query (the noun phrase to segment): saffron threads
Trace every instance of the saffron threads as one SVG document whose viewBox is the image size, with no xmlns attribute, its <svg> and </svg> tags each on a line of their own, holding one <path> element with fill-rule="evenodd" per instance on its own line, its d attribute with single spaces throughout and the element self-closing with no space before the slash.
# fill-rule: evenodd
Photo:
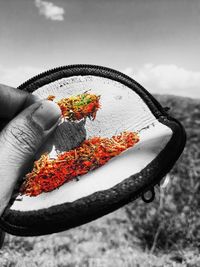
<svg viewBox="0 0 200 267">
<path fill-rule="evenodd" d="M 99 96 L 85 92 L 85 93 L 74 96 L 71 96 L 67 98 L 64 98 L 56 102 L 59 106 L 62 112 L 63 117 L 67 119 L 68 120 L 73 121 L 80 120 L 87 117 L 93 120 L 95 119 L 96 115 L 97 112 L 100 107 L 100 103 L 99 102 L 100 96 Z M 54 101 L 55 97 L 56 96 L 50 95 L 49 95 L 47 99 L 53 101 Z"/>
<path fill-rule="evenodd" d="M 95 137 L 85 140 L 80 146 L 75 149 L 64 152 L 60 154 L 54 159 L 50 159 L 49 154 L 43 154 L 38 161 L 35 161 L 34 166 L 32 171 L 26 175 L 26 179 L 22 185 L 20 191 L 21 195 L 36 196 L 44 192 L 49 192 L 59 187 L 66 182 L 85 174 L 92 170 L 97 168 L 105 164 L 112 158 L 118 155 L 129 148 L 134 146 L 139 141 L 139 137 L 137 133 L 133 132 L 126 132 L 126 131 L 116 136 L 112 136 L 111 138 Z"/>
<path fill-rule="evenodd" d="M 134 146 L 139 140 L 138 133 L 125 131 L 118 135 L 110 138 L 102 137 L 93 137 L 82 142 L 81 145 L 75 148 L 57 155 L 56 159 L 51 159 L 48 153 L 43 154 L 40 159 L 34 162 L 33 170 L 25 176 L 25 179 L 20 189 L 20 195 L 36 196 L 44 192 L 49 192 L 59 187 L 65 183 L 89 172 L 107 163 L 112 158 L 118 155 L 129 148 Z M 97 112 L 100 107 L 100 103 L 99 102 L 100 96 L 99 96 L 85 92 L 82 94 L 68 97 L 55 102 L 58 104 L 62 112 L 62 116 L 69 121 L 77 121 L 88 118 L 94 120 Z M 49 95 L 48 100 L 54 101 L 56 96 Z"/>
</svg>

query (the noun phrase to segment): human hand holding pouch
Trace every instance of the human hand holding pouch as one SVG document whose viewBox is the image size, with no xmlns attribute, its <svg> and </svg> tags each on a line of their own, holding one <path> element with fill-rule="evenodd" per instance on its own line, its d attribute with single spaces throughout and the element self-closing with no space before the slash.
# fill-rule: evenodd
<svg viewBox="0 0 200 267">
<path fill-rule="evenodd" d="M 29 80 L 18 87 L 43 99 L 49 99 L 59 104 L 63 114 L 63 119 L 53 134 L 35 156 L 35 164 L 28 174 L 23 179 L 18 189 L 18 195 L 8 205 L 0 219 L 1 228 L 5 231 L 15 235 L 30 236 L 48 234 L 65 230 L 86 223 L 117 209 L 141 196 L 160 182 L 173 166 L 183 150 L 185 143 L 185 131 L 179 122 L 168 115 L 159 103 L 140 85 L 132 79 L 117 71 L 103 67 L 88 65 L 72 65 L 58 68 L 45 72 Z"/>
</svg>

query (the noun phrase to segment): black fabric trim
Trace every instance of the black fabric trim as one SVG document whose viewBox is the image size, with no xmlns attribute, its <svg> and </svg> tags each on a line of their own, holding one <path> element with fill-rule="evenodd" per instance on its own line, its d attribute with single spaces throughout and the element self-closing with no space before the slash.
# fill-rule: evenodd
<svg viewBox="0 0 200 267">
<path fill-rule="evenodd" d="M 90 196 L 79 199 L 71 203 L 66 203 L 35 211 L 28 211 L 24 212 L 18 211 L 13 211 L 7 208 L 0 220 L 1 228 L 12 234 L 24 236 L 31 236 L 48 234 L 69 229 L 91 221 L 111 212 L 136 199 L 155 185 L 159 183 L 162 177 L 166 175 L 179 157 L 184 148 L 186 140 L 186 134 L 181 124 L 173 118 L 168 116 L 162 107 L 143 87 L 127 76 L 116 71 L 103 67 L 87 65 L 74 65 L 53 70 L 40 75 L 33 78 L 19 87 L 19 89 L 25 90 L 32 92 L 38 88 L 50 82 L 66 77 L 81 75 L 93 75 L 100 76 L 116 80 L 124 84 L 139 94 L 149 107 L 156 118 L 162 123 L 172 129 L 173 133 L 171 138 L 165 147 L 152 162 L 147 165 L 141 172 L 131 176 L 126 179 L 112 188 L 94 193 Z"/>
</svg>

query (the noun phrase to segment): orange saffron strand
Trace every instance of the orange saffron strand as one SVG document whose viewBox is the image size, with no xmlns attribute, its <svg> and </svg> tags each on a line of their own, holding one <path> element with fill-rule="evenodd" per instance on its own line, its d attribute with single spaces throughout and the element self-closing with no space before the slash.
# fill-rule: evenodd
<svg viewBox="0 0 200 267">
<path fill-rule="evenodd" d="M 44 192 L 49 192 L 59 187 L 63 184 L 77 177 L 85 174 L 92 170 L 97 168 L 105 164 L 112 158 L 118 155 L 129 148 L 134 146 L 139 141 L 139 137 L 137 133 L 133 132 L 124 132 L 116 136 L 110 137 L 112 138 L 95 137 L 85 140 L 80 146 L 75 149 L 64 152 L 60 154 L 54 159 L 50 159 L 48 154 L 43 154 L 38 161 L 35 162 L 32 172 L 28 173 L 25 178 L 26 178 L 22 185 L 20 189 L 20 193 L 25 195 L 32 196 L 36 196 Z"/>
<path fill-rule="evenodd" d="M 59 106 L 62 112 L 63 117 L 71 121 L 81 120 L 82 119 L 87 117 L 93 120 L 95 119 L 96 115 L 97 112 L 100 107 L 100 103 L 99 102 L 100 96 L 98 96 L 94 94 L 87 93 L 83 93 L 75 96 L 71 96 L 67 98 L 63 98 L 60 100 L 55 102 L 59 105 Z M 55 100 L 55 96 L 51 95 L 49 95 L 47 99 L 53 101 Z"/>
</svg>

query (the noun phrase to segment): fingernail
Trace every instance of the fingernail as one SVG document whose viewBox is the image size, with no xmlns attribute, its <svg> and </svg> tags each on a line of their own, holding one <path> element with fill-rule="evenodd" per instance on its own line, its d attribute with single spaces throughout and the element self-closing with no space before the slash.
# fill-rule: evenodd
<svg viewBox="0 0 200 267">
<path fill-rule="evenodd" d="M 61 111 L 57 104 L 56 104 L 51 101 L 46 100 L 40 103 L 42 104 L 36 109 L 32 115 L 32 117 L 33 121 L 45 130 L 45 131 L 50 129 L 58 122 L 61 115 Z"/>
</svg>

